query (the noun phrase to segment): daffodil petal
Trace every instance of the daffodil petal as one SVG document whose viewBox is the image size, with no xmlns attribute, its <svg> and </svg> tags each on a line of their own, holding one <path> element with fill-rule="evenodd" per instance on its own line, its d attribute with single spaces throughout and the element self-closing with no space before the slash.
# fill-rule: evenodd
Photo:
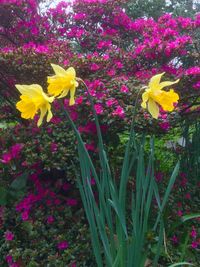
<svg viewBox="0 0 200 267">
<path fill-rule="evenodd" d="M 73 67 L 69 67 L 66 71 L 67 75 L 70 75 L 72 79 L 75 79 L 76 75 L 76 72 L 74 68 Z"/>
<path fill-rule="evenodd" d="M 69 105 L 71 106 L 75 104 L 75 99 L 74 98 L 76 89 L 75 85 L 71 88 L 70 93 L 70 98 Z"/>
<path fill-rule="evenodd" d="M 146 104 L 149 98 L 149 93 L 148 92 L 144 92 L 142 95 L 142 98 L 143 102 L 141 104 L 142 108 L 146 109 L 147 104 L 146 106 Z"/>
<path fill-rule="evenodd" d="M 16 84 L 18 85 L 15 85 L 19 92 L 23 95 L 25 95 L 31 98 L 37 97 L 41 95 L 43 91 L 41 86 L 37 84 L 27 85 L 22 85 Z"/>
<path fill-rule="evenodd" d="M 160 81 L 162 77 L 165 73 L 164 71 L 163 73 L 155 75 L 150 79 L 149 85 L 148 87 L 152 90 L 159 90 L 160 86 L 159 88 L 160 85 Z"/>
<path fill-rule="evenodd" d="M 22 95 L 20 98 L 22 99 L 16 103 L 16 107 L 21 113 L 21 117 L 25 119 L 33 119 L 37 111 L 36 105 L 33 102 L 28 96 Z"/>
<path fill-rule="evenodd" d="M 156 102 L 151 99 L 149 99 L 148 104 L 147 103 L 148 110 L 152 116 L 153 118 L 157 119 L 159 114 L 159 107 L 156 103 Z"/>
<path fill-rule="evenodd" d="M 164 89 L 162 88 L 167 87 L 177 83 L 181 80 L 179 79 L 175 80 L 177 81 L 171 82 L 169 81 L 161 82 L 159 86 L 160 86 L 160 89 Z"/>
<path fill-rule="evenodd" d="M 60 66 L 55 64 L 51 64 L 52 67 L 54 71 L 57 76 L 65 76 L 66 75 L 66 71 L 64 70 L 65 69 Z"/>
<path fill-rule="evenodd" d="M 51 111 L 51 106 L 49 103 L 48 108 L 47 121 L 48 122 L 52 119 L 53 115 Z"/>
<path fill-rule="evenodd" d="M 37 126 L 40 127 L 40 125 L 41 125 L 45 115 L 46 115 L 47 111 L 47 107 L 48 106 L 44 105 L 40 107 L 40 115 L 39 119 L 37 123 Z"/>
<path fill-rule="evenodd" d="M 70 89 L 66 89 L 62 91 L 62 94 L 57 98 L 62 98 L 66 96 L 67 96 L 68 93 Z"/>
</svg>

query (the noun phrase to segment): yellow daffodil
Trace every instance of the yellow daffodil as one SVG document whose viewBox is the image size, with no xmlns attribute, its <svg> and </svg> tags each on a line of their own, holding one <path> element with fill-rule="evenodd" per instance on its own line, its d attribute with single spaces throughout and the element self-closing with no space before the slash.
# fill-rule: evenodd
<svg viewBox="0 0 200 267">
<path fill-rule="evenodd" d="M 46 113 L 48 113 L 47 116 L 47 122 L 49 122 L 52 117 L 51 107 L 50 103 L 52 103 L 54 99 L 54 97 L 48 97 L 44 92 L 41 86 L 37 84 L 27 85 L 22 85 L 16 84 L 18 85 L 15 85 L 21 94 L 20 99 L 21 99 L 16 105 L 17 109 L 21 112 L 21 117 L 25 119 L 33 119 L 37 112 L 40 111 L 40 115 L 39 119 L 37 123 L 38 127 L 40 126 Z"/>
<path fill-rule="evenodd" d="M 51 64 L 52 67 L 55 73 L 55 75 L 47 78 L 48 86 L 48 92 L 49 94 L 59 98 L 63 98 L 64 97 L 70 92 L 70 98 L 69 105 L 74 105 L 75 101 L 74 98 L 77 85 L 78 87 L 78 83 L 76 80 L 76 73 L 74 68 L 72 67 L 71 67 L 66 70 L 59 66 L 54 64 Z"/>
<path fill-rule="evenodd" d="M 173 89 L 171 89 L 167 92 L 162 90 L 165 86 L 166 87 L 170 86 L 179 82 L 179 80 L 177 80 L 173 82 L 168 81 L 160 82 L 161 79 L 164 74 L 165 73 L 161 73 L 156 75 L 151 78 L 148 86 L 144 93 L 142 95 L 142 99 L 143 101 L 141 105 L 145 110 L 147 108 L 153 118 L 157 119 L 159 115 L 159 105 L 166 111 L 173 111 L 174 109 L 174 104 L 178 102 L 179 98 L 179 94 L 175 93 Z"/>
</svg>

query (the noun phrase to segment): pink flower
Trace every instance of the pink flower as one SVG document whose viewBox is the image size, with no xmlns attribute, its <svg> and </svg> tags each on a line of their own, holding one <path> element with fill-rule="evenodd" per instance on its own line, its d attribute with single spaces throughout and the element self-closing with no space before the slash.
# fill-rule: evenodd
<svg viewBox="0 0 200 267">
<path fill-rule="evenodd" d="M 115 65 L 118 69 L 122 69 L 123 68 L 123 64 L 119 61 L 117 61 L 116 63 L 115 61 Z"/>
<path fill-rule="evenodd" d="M 190 200 L 191 198 L 191 194 L 190 193 L 186 193 L 185 196 L 186 199 Z"/>
<path fill-rule="evenodd" d="M 116 72 L 115 69 L 109 69 L 111 70 L 107 71 L 107 75 L 110 76 L 114 76 Z"/>
<path fill-rule="evenodd" d="M 103 106 L 102 108 L 101 104 L 95 104 L 94 107 L 97 114 L 102 114 L 103 112 Z"/>
<path fill-rule="evenodd" d="M 77 97 L 75 101 L 77 105 L 78 104 L 82 104 L 83 100 L 83 98 L 84 97 L 80 96 L 78 97 Z"/>
<path fill-rule="evenodd" d="M 23 145 L 21 144 L 16 144 L 12 146 L 11 149 L 11 154 L 13 158 L 17 158 L 19 155 L 19 154 L 21 151 L 23 147 Z"/>
<path fill-rule="evenodd" d="M 128 93 L 129 91 L 128 87 L 126 85 L 122 85 L 120 89 L 120 91 L 124 93 Z"/>
<path fill-rule="evenodd" d="M 61 123 L 62 120 L 58 117 L 54 116 L 51 120 L 51 124 L 52 123 L 56 125 L 60 123 Z"/>
<path fill-rule="evenodd" d="M 179 241 L 177 236 L 175 235 L 173 235 L 173 237 L 171 239 L 174 245 L 177 245 Z"/>
<path fill-rule="evenodd" d="M 93 178 L 92 177 L 90 181 L 91 185 L 95 185 L 96 183 L 95 179 Z"/>
<path fill-rule="evenodd" d="M 159 172 L 155 173 L 155 179 L 157 182 L 161 182 L 163 179 L 163 173 Z"/>
<path fill-rule="evenodd" d="M 105 56 L 104 54 L 102 58 L 105 60 L 108 60 L 110 58 L 108 54 L 105 54 Z"/>
<path fill-rule="evenodd" d="M 184 213 L 180 210 L 179 211 L 178 209 L 177 214 L 180 218 L 183 214 Z"/>
<path fill-rule="evenodd" d="M 82 20 L 86 18 L 86 14 L 84 13 L 78 13 L 76 14 L 72 17 L 76 20 Z"/>
<path fill-rule="evenodd" d="M 78 202 L 77 199 L 70 198 L 66 200 L 68 201 L 65 203 L 69 206 L 76 206 Z"/>
<path fill-rule="evenodd" d="M 8 164 L 12 159 L 12 155 L 9 153 L 5 153 L 7 154 L 3 154 L 2 157 L 1 162 L 5 164 Z"/>
<path fill-rule="evenodd" d="M 92 63 L 90 67 L 90 68 L 92 71 L 96 71 L 100 69 L 100 66 L 94 63 Z"/>
<path fill-rule="evenodd" d="M 68 245 L 67 241 L 60 241 L 62 242 L 58 243 L 57 247 L 59 250 L 63 250 L 67 249 L 69 245 Z"/>
<path fill-rule="evenodd" d="M 124 110 L 121 106 L 117 106 L 117 109 L 116 107 L 115 111 L 112 112 L 113 117 L 114 116 L 117 116 L 121 118 L 124 118 L 125 114 Z"/>
<path fill-rule="evenodd" d="M 188 75 L 200 75 L 200 67 L 196 66 L 194 67 L 192 67 L 186 70 L 185 74 Z"/>
<path fill-rule="evenodd" d="M 47 217 L 47 222 L 48 224 L 52 224 L 54 221 L 54 217 L 51 215 Z"/>
<path fill-rule="evenodd" d="M 88 151 L 92 151 L 95 152 L 96 150 L 95 144 L 93 142 L 89 144 L 86 144 L 85 146 Z"/>
<path fill-rule="evenodd" d="M 200 81 L 199 81 L 193 85 L 193 88 L 196 89 L 200 89 Z"/>
<path fill-rule="evenodd" d="M 24 211 L 21 216 L 23 221 L 27 221 L 29 218 L 29 212 L 28 211 Z"/>
<path fill-rule="evenodd" d="M 51 151 L 52 152 L 56 152 L 58 148 L 58 145 L 55 143 L 51 143 L 50 147 Z"/>
<path fill-rule="evenodd" d="M 5 239 L 8 241 L 12 241 L 14 238 L 14 234 L 10 231 L 6 231 L 5 234 Z"/>
<path fill-rule="evenodd" d="M 199 245 L 197 241 L 192 241 L 191 246 L 194 250 L 195 249 L 198 248 L 198 244 Z"/>
<path fill-rule="evenodd" d="M 110 107 L 116 104 L 117 104 L 117 100 L 112 98 L 112 99 L 107 100 L 106 103 L 107 106 Z"/>
<path fill-rule="evenodd" d="M 61 200 L 57 198 L 57 199 L 54 200 L 54 204 L 57 206 L 61 204 Z"/>
<path fill-rule="evenodd" d="M 13 259 L 11 255 L 7 255 L 5 259 L 8 264 L 11 264 L 13 261 Z"/>
<path fill-rule="evenodd" d="M 163 131 L 168 131 L 170 129 L 170 125 L 169 122 L 161 122 L 159 125 L 161 129 L 165 130 Z"/>
<path fill-rule="evenodd" d="M 192 230 L 190 234 L 193 239 L 195 239 L 197 237 L 197 233 L 195 228 L 196 227 L 192 226 Z"/>
<path fill-rule="evenodd" d="M 68 183 L 64 183 L 62 187 L 64 191 L 66 191 L 70 189 L 71 187 L 72 186 Z"/>
</svg>

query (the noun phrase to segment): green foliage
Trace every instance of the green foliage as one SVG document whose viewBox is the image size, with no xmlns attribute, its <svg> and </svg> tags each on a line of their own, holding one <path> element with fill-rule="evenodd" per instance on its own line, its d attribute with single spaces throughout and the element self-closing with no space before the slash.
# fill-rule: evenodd
<svg viewBox="0 0 200 267">
<path fill-rule="evenodd" d="M 28 173 L 23 173 L 23 174 L 16 177 L 14 181 L 9 184 L 11 185 L 5 186 L 1 186 L 0 189 L 0 205 L 4 206 L 8 206 L 13 205 L 13 203 L 23 197 L 26 192 L 26 188 L 28 176 Z"/>
<path fill-rule="evenodd" d="M 173 15 L 177 16 L 190 17 L 194 17 L 194 15 L 200 11 L 200 3 L 194 0 L 170 0 L 172 1 L 164 0 L 138 0 L 132 1 L 134 0 L 129 0 L 127 4 L 128 12 L 130 16 L 134 18 L 145 17 L 152 17 L 156 19 L 158 18 L 165 13 L 173 13 Z"/>
</svg>

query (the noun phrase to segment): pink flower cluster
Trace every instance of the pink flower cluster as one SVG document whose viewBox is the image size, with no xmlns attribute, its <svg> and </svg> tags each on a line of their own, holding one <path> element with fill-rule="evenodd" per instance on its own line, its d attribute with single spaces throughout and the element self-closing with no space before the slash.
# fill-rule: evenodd
<svg viewBox="0 0 200 267">
<path fill-rule="evenodd" d="M 2 153 L 2 158 L 0 160 L 3 164 L 7 164 L 11 162 L 11 160 L 15 160 L 19 158 L 21 152 L 23 147 L 23 144 L 16 144 L 12 146 L 11 147 L 8 152 L 7 152 L 3 154 Z"/>
<path fill-rule="evenodd" d="M 23 221 L 26 221 L 31 219 L 30 214 L 31 214 L 31 210 L 35 208 L 37 206 L 41 206 L 43 202 L 49 209 L 53 208 L 57 206 L 66 205 L 66 207 L 72 207 L 77 206 L 78 202 L 78 200 L 74 198 L 71 198 L 67 196 L 63 198 L 63 196 L 58 193 L 58 194 L 53 191 L 48 183 L 43 183 L 40 179 L 41 172 L 40 168 L 37 167 L 34 172 L 34 173 L 30 175 L 29 179 L 33 182 L 35 192 L 29 192 L 16 206 L 16 211 L 21 213 L 21 217 Z M 66 191 L 70 190 L 70 184 L 66 183 L 62 184 L 58 184 L 57 187 Z M 47 218 L 47 223 L 51 224 L 52 223 L 54 222 L 54 216 L 50 214 Z"/>
</svg>

